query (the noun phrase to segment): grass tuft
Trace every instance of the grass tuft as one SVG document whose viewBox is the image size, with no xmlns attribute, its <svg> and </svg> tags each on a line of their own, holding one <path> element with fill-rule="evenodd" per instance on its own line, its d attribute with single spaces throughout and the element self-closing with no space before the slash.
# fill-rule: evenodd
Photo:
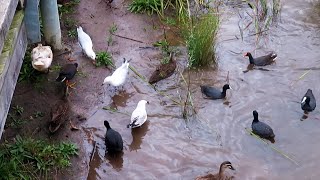
<svg viewBox="0 0 320 180">
<path fill-rule="evenodd" d="M 128 10 L 133 13 L 148 13 L 146 14 L 151 15 L 158 12 L 158 11 L 161 7 L 161 3 L 163 3 L 163 0 L 133 0 L 131 4 L 129 5 Z"/>
<path fill-rule="evenodd" d="M 76 145 L 71 143 L 62 142 L 58 144 L 49 144 L 48 142 L 40 140 L 36 140 L 29 138 L 24 138 L 17 136 L 14 142 L 10 143 L 9 142 L 5 142 L 0 145 L 0 172 L 1 176 L 0 179 L 35 179 L 48 178 L 48 172 L 67 167 L 71 165 L 70 161 L 70 157 L 77 154 L 78 149 Z"/>
<path fill-rule="evenodd" d="M 95 65 L 98 67 L 103 66 L 110 66 L 115 67 L 113 63 L 111 54 L 107 52 L 99 52 L 98 54 L 97 52 L 96 63 Z"/>
<path fill-rule="evenodd" d="M 209 65 L 215 62 L 215 44 L 219 23 L 219 18 L 212 14 L 204 14 L 199 18 L 194 18 L 193 22 L 194 22 L 190 29 L 186 38 L 186 42 L 189 56 L 188 63 L 188 67 L 200 67 Z"/>
</svg>

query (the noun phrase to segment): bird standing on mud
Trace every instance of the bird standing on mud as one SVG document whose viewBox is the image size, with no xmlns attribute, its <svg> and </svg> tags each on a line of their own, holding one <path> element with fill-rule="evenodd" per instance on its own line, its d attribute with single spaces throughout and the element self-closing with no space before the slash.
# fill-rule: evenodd
<svg viewBox="0 0 320 180">
<path fill-rule="evenodd" d="M 124 84 L 128 74 L 129 65 L 129 61 L 124 58 L 124 60 L 121 66 L 115 70 L 111 76 L 107 76 L 104 80 L 102 84 L 103 85 L 107 83 L 110 84 L 115 87 L 122 86 Z"/>
<path fill-rule="evenodd" d="M 56 132 L 60 127 L 68 118 L 70 106 L 68 98 L 66 94 L 64 94 L 64 96 L 53 105 L 50 112 L 51 119 L 49 123 L 49 131 L 52 133 Z"/>
<path fill-rule="evenodd" d="M 66 86 L 68 91 L 68 87 L 73 88 L 73 87 L 75 84 L 76 83 L 70 84 L 69 82 L 75 75 L 77 71 L 78 65 L 78 63 L 73 63 L 75 64 L 67 64 L 62 67 L 60 71 L 59 75 L 56 79 L 56 81 L 61 82 L 65 82 Z"/>
<path fill-rule="evenodd" d="M 77 29 L 78 39 L 80 45 L 82 49 L 82 51 L 86 54 L 87 58 L 88 56 L 91 60 L 92 58 L 93 64 L 95 64 L 95 60 L 96 56 L 95 52 L 93 50 L 93 44 L 91 39 L 89 35 L 83 31 L 83 30 L 81 26 L 80 25 Z"/>
<path fill-rule="evenodd" d="M 149 79 L 149 83 L 152 84 L 156 83 L 161 80 L 165 79 L 171 76 L 174 72 L 176 68 L 176 61 L 174 59 L 174 54 L 172 51 L 170 54 L 170 58 L 168 63 L 164 64 L 160 64 L 152 74 L 150 78 Z"/>
<path fill-rule="evenodd" d="M 50 46 L 42 46 L 42 44 L 38 44 L 38 46 L 34 48 L 33 49 L 31 53 L 32 60 L 32 64 L 33 68 L 37 70 L 37 71 L 44 72 L 48 73 L 49 72 L 49 68 L 51 65 L 53 58 L 53 54 Z"/>
<path fill-rule="evenodd" d="M 144 124 L 147 119 L 146 104 L 149 104 L 149 102 L 145 100 L 140 100 L 136 108 L 133 112 L 131 116 L 131 123 L 127 125 L 127 128 L 134 128 L 139 127 L 143 124 Z"/>
<path fill-rule="evenodd" d="M 119 133 L 110 127 L 110 125 L 108 121 L 104 121 L 104 126 L 105 126 L 107 130 L 105 136 L 105 141 L 106 147 L 108 152 L 111 153 L 121 152 L 123 149 L 123 140 L 120 134 L 121 133 Z"/>
</svg>

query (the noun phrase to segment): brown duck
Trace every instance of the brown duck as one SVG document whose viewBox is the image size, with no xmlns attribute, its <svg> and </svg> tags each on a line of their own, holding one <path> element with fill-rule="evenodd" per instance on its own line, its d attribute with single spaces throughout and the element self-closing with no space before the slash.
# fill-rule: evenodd
<svg viewBox="0 0 320 180">
<path fill-rule="evenodd" d="M 153 73 L 150 78 L 149 81 L 150 84 L 153 84 L 163 79 L 170 77 L 174 72 L 176 68 L 176 62 L 173 57 L 174 55 L 175 54 L 171 52 L 170 54 L 170 58 L 168 63 L 164 64 L 160 64 Z"/>
<path fill-rule="evenodd" d="M 49 131 L 52 133 L 56 132 L 64 122 L 64 121 L 68 119 L 68 116 L 70 107 L 68 98 L 65 94 L 62 98 L 63 99 L 58 100 L 51 108 L 51 115 L 50 113 L 51 119 L 49 123 Z"/>
<path fill-rule="evenodd" d="M 224 171 L 228 168 L 232 170 L 235 170 L 232 165 L 229 161 L 224 161 L 226 162 L 223 162 L 220 166 L 219 172 L 215 174 L 210 174 L 203 176 L 197 177 L 196 180 L 230 180 L 234 178 L 234 176 L 226 176 L 224 173 Z"/>
</svg>

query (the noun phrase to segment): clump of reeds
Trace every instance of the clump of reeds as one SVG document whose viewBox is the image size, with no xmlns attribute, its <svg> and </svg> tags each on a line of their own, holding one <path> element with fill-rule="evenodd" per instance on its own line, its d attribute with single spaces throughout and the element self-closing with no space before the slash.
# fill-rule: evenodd
<svg viewBox="0 0 320 180">
<path fill-rule="evenodd" d="M 199 17 L 194 17 L 192 21 L 191 20 L 191 24 L 188 34 L 187 32 L 186 43 L 189 57 L 188 62 L 188 67 L 200 67 L 209 65 L 215 62 L 215 42 L 219 24 L 219 20 L 218 16 L 211 14 L 204 14 Z"/>
</svg>

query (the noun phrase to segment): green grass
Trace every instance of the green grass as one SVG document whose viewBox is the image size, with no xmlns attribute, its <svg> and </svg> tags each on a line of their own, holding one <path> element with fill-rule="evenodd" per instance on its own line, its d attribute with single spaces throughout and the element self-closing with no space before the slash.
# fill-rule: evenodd
<svg viewBox="0 0 320 180">
<path fill-rule="evenodd" d="M 193 23 L 187 34 L 185 38 L 189 56 L 188 61 L 188 67 L 201 67 L 209 65 L 215 62 L 215 45 L 216 37 L 219 25 L 219 18 L 213 14 L 205 14 L 198 18 L 194 18 Z"/>
<path fill-rule="evenodd" d="M 114 67 L 114 65 L 112 61 L 112 57 L 110 53 L 106 52 L 98 52 L 97 55 L 96 60 L 96 64 L 94 64 L 98 67 L 103 66 L 110 66 Z"/>
<path fill-rule="evenodd" d="M 70 14 L 75 12 L 75 6 L 79 4 L 80 2 L 80 0 L 73 0 L 71 1 L 66 3 L 58 7 L 58 9 L 60 17 L 61 18 L 65 15 Z"/>
<path fill-rule="evenodd" d="M 151 15 L 155 13 L 158 13 L 160 8 L 161 8 L 161 3 L 163 3 L 163 0 L 133 0 L 131 4 L 129 5 L 128 10 L 133 13 L 148 13 L 146 14 Z"/>
<path fill-rule="evenodd" d="M 108 46 L 112 45 L 113 41 L 112 35 L 118 30 L 118 27 L 114 22 L 111 27 L 109 29 L 109 35 L 107 40 Z"/>
<path fill-rule="evenodd" d="M 169 48 L 169 42 L 165 39 L 161 39 L 163 40 L 160 40 L 154 43 L 153 44 L 154 47 L 160 47 L 162 52 L 165 54 L 169 54 L 170 53 Z"/>
<path fill-rule="evenodd" d="M 13 107 L 13 109 L 17 115 L 21 116 L 23 114 L 24 110 L 24 108 L 18 105 L 17 105 Z"/>
<path fill-rule="evenodd" d="M 76 145 L 71 143 L 62 142 L 57 144 L 49 144 L 48 142 L 41 140 L 37 140 L 29 138 L 22 138 L 18 135 L 15 139 L 15 141 L 10 143 L 6 141 L 0 145 L 0 180 L 15 179 L 47 179 L 49 172 L 68 167 L 72 164 L 70 162 L 70 156 L 77 155 L 78 149 Z"/>
<path fill-rule="evenodd" d="M 67 35 L 68 33 L 68 37 L 72 38 L 76 38 L 77 37 L 77 33 L 76 29 L 70 29 L 72 30 L 68 30 Z"/>
</svg>

